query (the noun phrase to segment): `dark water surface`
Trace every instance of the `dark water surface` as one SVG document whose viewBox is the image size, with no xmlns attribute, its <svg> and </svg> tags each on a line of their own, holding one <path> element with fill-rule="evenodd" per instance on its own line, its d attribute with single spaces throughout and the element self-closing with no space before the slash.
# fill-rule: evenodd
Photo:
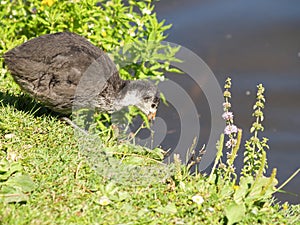
<svg viewBox="0 0 300 225">
<path fill-rule="evenodd" d="M 300 1 L 296 0 L 285 1 L 281 0 L 264 1 L 258 0 L 230 0 L 226 1 L 208 0 L 162 0 L 156 4 L 155 10 L 159 18 L 173 24 L 172 29 L 168 32 L 169 36 L 167 40 L 181 45 L 190 49 L 203 59 L 211 69 L 222 86 L 227 76 L 231 75 L 233 84 L 232 92 L 233 96 L 232 103 L 237 125 L 244 129 L 245 137 L 250 136 L 248 131 L 253 121 L 251 117 L 252 106 L 255 101 L 256 84 L 261 83 L 265 86 L 267 102 L 265 110 L 265 129 L 264 136 L 268 137 L 270 148 L 268 152 L 269 165 L 268 174 L 275 166 L 278 170 L 278 176 L 279 184 L 283 183 L 300 165 L 300 35 Z M 283 189 L 298 195 L 276 194 L 282 202 L 287 200 L 291 203 L 300 203 L 300 174 Z M 203 99 L 203 95 L 191 81 L 182 76 L 176 78 L 180 84 L 185 86 L 193 97 Z M 201 119 L 201 128 L 209 125 L 203 115 Z M 204 115 L 205 109 L 199 104 L 200 111 L 203 110 Z M 176 122 L 174 126 L 169 132 L 176 129 Z M 164 114 L 164 106 L 159 113 Z M 169 140 L 171 145 L 174 140 Z M 238 163 L 242 164 L 241 158 Z"/>
</svg>

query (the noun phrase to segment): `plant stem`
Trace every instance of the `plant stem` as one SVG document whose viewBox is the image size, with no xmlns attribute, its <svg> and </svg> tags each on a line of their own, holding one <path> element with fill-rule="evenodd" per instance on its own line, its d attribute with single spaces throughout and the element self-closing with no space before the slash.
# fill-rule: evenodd
<svg viewBox="0 0 300 225">
<path fill-rule="evenodd" d="M 287 184 L 300 172 L 300 168 L 292 174 L 280 187 L 275 190 L 278 191 L 281 189 Z"/>
<path fill-rule="evenodd" d="M 211 180 L 219 160 L 222 156 L 223 152 L 222 154 L 224 142 L 224 136 L 223 132 L 220 136 L 220 138 L 217 145 L 217 151 L 218 149 L 215 161 L 209 177 L 209 180 Z"/>
</svg>

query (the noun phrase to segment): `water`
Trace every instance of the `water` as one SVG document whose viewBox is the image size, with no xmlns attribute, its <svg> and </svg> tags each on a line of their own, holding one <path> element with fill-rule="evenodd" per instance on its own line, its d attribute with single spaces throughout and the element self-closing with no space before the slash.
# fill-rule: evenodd
<svg viewBox="0 0 300 225">
<path fill-rule="evenodd" d="M 228 74 L 232 77 L 233 85 L 232 91 L 233 97 L 232 102 L 237 124 L 244 129 L 245 137 L 249 136 L 248 130 L 253 120 L 251 116 L 252 105 L 255 101 L 256 84 L 262 83 L 266 88 L 265 130 L 264 136 L 269 138 L 270 151 L 268 151 L 269 167 L 268 174 L 274 166 L 278 169 L 278 176 L 279 184 L 283 183 L 294 171 L 300 167 L 300 104 L 299 100 L 300 94 L 300 1 L 294 0 L 285 1 L 281 0 L 264 1 L 256 0 L 251 1 L 243 0 L 230 1 L 204 0 L 162 0 L 156 4 L 155 10 L 160 19 L 166 19 L 167 23 L 172 23 L 173 27 L 169 32 L 168 41 L 182 45 L 190 49 L 202 58 L 212 70 L 222 86 Z M 192 81 L 187 78 L 181 77 L 168 76 L 186 86 L 186 90 L 190 90 L 189 94 L 199 102 L 198 106 L 203 140 L 208 136 L 205 127 L 209 127 L 207 120 L 207 106 L 201 90 L 197 90 Z M 297 175 L 283 190 L 297 194 L 297 196 L 288 194 L 277 194 L 278 200 L 293 203 L 300 203 L 300 175 Z M 172 126 L 168 127 L 170 136 L 165 139 L 163 144 L 170 147 L 176 138 L 176 127 L 174 121 L 176 117 L 175 111 L 173 117 L 169 116 Z M 168 111 L 167 107 L 162 107 L 159 112 L 162 115 Z M 239 159 L 240 167 L 243 162 Z"/>
</svg>

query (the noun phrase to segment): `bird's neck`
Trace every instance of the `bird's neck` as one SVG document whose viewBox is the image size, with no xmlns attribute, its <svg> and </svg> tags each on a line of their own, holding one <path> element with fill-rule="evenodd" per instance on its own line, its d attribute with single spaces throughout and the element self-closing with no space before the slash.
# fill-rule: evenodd
<svg viewBox="0 0 300 225">
<path fill-rule="evenodd" d="M 140 101 L 140 94 L 138 91 L 131 88 L 130 89 L 131 82 L 135 82 L 133 81 L 126 81 L 125 85 L 124 86 L 121 91 L 120 91 L 116 100 L 117 101 L 115 105 L 119 106 L 118 107 L 117 111 L 118 110 L 124 107 L 132 105 L 137 105 Z"/>
</svg>

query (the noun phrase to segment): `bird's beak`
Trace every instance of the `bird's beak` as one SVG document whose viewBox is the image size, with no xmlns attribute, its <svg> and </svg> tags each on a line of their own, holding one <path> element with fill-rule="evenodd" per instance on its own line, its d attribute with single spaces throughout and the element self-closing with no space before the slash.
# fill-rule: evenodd
<svg viewBox="0 0 300 225">
<path fill-rule="evenodd" d="M 156 112 L 150 112 L 147 117 L 148 117 L 148 119 L 149 121 L 154 120 L 155 120 Z"/>
</svg>

